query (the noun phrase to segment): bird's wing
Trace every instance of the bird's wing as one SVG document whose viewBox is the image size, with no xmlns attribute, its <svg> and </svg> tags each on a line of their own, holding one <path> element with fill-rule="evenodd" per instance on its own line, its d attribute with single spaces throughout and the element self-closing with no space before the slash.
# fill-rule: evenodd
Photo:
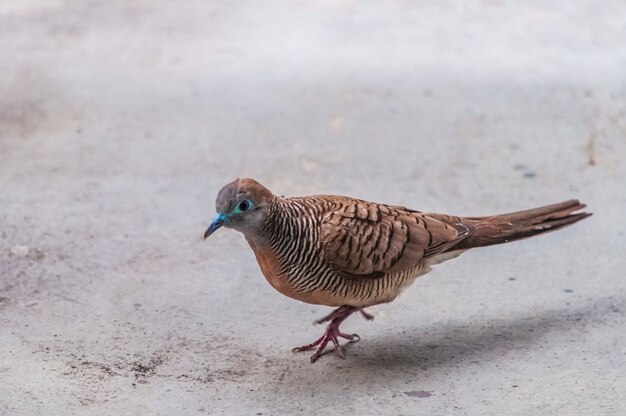
<svg viewBox="0 0 626 416">
<path fill-rule="evenodd" d="M 340 207 L 326 214 L 323 220 L 321 238 L 324 254 L 328 262 L 340 272 L 357 277 L 378 277 L 386 273 L 410 269 L 422 262 L 451 248 L 470 234 L 470 229 L 460 224 L 450 224 L 431 217 L 426 214 L 401 207 L 395 207 L 356 200 L 342 203 Z"/>
</svg>

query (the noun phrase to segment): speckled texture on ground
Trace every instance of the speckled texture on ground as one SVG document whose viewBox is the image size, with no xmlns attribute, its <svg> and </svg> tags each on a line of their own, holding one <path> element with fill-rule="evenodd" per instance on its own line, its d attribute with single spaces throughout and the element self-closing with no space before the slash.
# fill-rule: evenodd
<svg viewBox="0 0 626 416">
<path fill-rule="evenodd" d="M 278 415 L 293 414 L 626 415 L 626 292 L 626 76 L 626 5 L 619 1 L 505 2 L 501 1 L 371 2 L 310 0 L 250 2 L 187 1 L 184 6 L 167 1 L 6 0 L 0 4 L 0 412 L 5 415 Z M 346 361 L 330 354 L 311 366 L 306 354 L 292 355 L 290 347 L 314 340 L 322 329 L 310 323 L 329 310 L 284 299 L 265 282 L 242 236 L 222 230 L 205 243 L 201 238 L 220 186 L 238 176 L 253 176 L 279 194 L 339 193 L 426 210 L 469 215 L 500 213 L 573 198 L 581 198 L 596 215 L 573 227 L 539 238 L 467 253 L 420 279 L 394 303 L 373 308 L 373 323 L 354 316 L 344 324 L 347 331 L 360 333 L 364 341 L 348 346 Z"/>
</svg>

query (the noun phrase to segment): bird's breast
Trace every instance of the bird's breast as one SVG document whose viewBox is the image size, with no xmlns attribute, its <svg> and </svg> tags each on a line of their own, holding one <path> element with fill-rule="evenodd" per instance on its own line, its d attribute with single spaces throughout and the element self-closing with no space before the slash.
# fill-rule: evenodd
<svg viewBox="0 0 626 416">
<path fill-rule="evenodd" d="M 275 253 L 268 247 L 251 239 L 247 239 L 248 242 L 255 255 L 258 264 L 264 276 L 273 288 L 282 294 L 296 300 L 312 304 L 318 304 L 330 306 L 341 306 L 343 303 L 327 292 L 323 291 L 316 291 L 305 293 L 296 289 L 287 275 L 281 272 L 280 267 L 280 262 Z"/>
</svg>

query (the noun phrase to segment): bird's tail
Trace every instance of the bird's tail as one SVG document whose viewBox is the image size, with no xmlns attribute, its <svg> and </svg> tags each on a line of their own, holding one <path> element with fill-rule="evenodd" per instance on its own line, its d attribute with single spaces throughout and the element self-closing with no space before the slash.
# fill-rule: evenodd
<svg viewBox="0 0 626 416">
<path fill-rule="evenodd" d="M 470 229 L 470 235 L 455 246 L 454 250 L 494 245 L 530 237 L 539 234 L 560 229 L 586 218 L 593 214 L 584 212 L 575 213 L 586 206 L 577 200 L 570 200 L 565 202 L 517 212 L 486 217 L 460 217 L 461 223 Z"/>
</svg>

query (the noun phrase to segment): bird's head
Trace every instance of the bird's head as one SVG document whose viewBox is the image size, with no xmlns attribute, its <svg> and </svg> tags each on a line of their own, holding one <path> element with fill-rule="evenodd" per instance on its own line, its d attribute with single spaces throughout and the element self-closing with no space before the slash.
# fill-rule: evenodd
<svg viewBox="0 0 626 416">
<path fill-rule="evenodd" d="M 274 197 L 271 191 L 252 179 L 245 178 L 243 179 L 238 179 L 224 186 L 218 194 L 216 201 L 216 208 L 217 214 L 204 234 L 205 239 L 221 227 L 231 228 L 246 234 L 253 234 L 259 232 L 265 219 L 267 207 Z"/>
</svg>

